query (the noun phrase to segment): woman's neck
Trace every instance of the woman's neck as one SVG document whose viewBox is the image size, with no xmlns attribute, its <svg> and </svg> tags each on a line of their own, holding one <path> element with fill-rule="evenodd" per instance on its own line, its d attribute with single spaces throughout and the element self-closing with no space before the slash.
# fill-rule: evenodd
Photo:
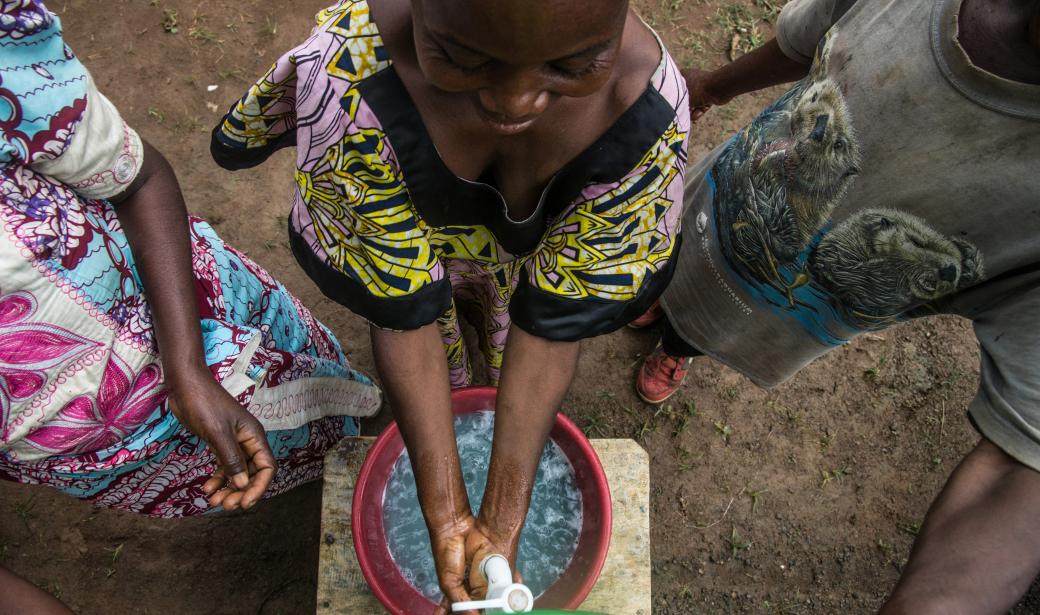
<svg viewBox="0 0 1040 615">
<path fill-rule="evenodd" d="M 963 0 L 960 14 L 958 40 L 974 65 L 989 72 L 1010 80 L 1040 85 L 1040 0 Z"/>
</svg>

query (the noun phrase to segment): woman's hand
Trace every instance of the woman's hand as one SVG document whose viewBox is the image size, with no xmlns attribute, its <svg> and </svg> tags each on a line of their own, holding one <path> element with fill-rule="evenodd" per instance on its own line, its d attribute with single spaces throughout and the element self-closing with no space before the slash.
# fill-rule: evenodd
<svg viewBox="0 0 1040 615">
<path fill-rule="evenodd" d="M 275 476 L 276 464 L 262 425 L 219 384 L 208 370 L 203 369 L 186 378 L 182 378 L 170 383 L 170 407 L 177 419 L 191 432 L 204 440 L 217 458 L 218 468 L 202 488 L 212 506 L 221 506 L 226 510 L 249 509 L 259 501 Z"/>
<path fill-rule="evenodd" d="M 496 536 L 493 530 L 478 519 L 468 516 L 454 523 L 430 530 L 431 543 L 439 581 L 445 598 L 435 611 L 435 615 L 446 615 L 451 613 L 451 603 L 473 600 L 482 600 L 486 596 L 488 583 L 479 568 L 485 557 L 495 554 L 503 555 L 509 560 L 514 582 L 519 583 L 523 581 L 516 565 L 518 540 Z M 475 611 L 466 611 L 465 615 L 476 615 Z M 466 575 L 468 566 L 468 584 Z"/>
<path fill-rule="evenodd" d="M 713 106 L 718 106 L 728 103 L 731 98 L 720 96 L 714 91 L 712 79 L 713 72 L 694 68 L 681 70 L 681 75 L 685 78 L 690 98 L 691 122 L 696 122 Z"/>
<path fill-rule="evenodd" d="M 476 599 L 483 599 L 486 595 L 489 583 L 480 570 L 481 564 L 486 557 L 497 554 L 506 557 L 509 563 L 514 583 L 522 583 L 522 576 L 517 565 L 517 554 L 519 539 L 519 534 L 513 531 L 511 535 L 498 535 L 495 530 L 478 517 L 473 528 L 468 534 L 466 544 L 467 559 L 470 563 L 470 570 L 468 582 L 469 593 Z"/>
<path fill-rule="evenodd" d="M 452 603 L 472 600 L 471 595 L 466 591 L 465 583 L 468 560 L 466 556 L 469 535 L 475 526 L 475 520 L 472 514 L 452 522 L 446 523 L 442 527 L 430 529 L 431 546 L 440 587 L 445 598 L 435 611 L 435 615 L 445 615 L 451 613 Z M 477 615 L 471 611 L 465 615 Z"/>
</svg>

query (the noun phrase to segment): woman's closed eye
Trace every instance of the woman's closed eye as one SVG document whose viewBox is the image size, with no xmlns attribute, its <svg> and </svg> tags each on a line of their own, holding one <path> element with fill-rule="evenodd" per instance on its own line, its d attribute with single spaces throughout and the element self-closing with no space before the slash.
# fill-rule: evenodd
<svg viewBox="0 0 1040 615">
<path fill-rule="evenodd" d="M 468 74 L 479 72 L 491 64 L 491 59 L 475 51 L 456 45 L 452 45 L 431 39 L 429 47 L 438 58 L 460 72 Z"/>
<path fill-rule="evenodd" d="M 553 72 L 566 78 L 577 79 L 583 78 L 610 67 L 610 62 L 605 58 L 597 58 L 591 61 L 579 62 L 553 63 L 548 66 Z"/>
</svg>

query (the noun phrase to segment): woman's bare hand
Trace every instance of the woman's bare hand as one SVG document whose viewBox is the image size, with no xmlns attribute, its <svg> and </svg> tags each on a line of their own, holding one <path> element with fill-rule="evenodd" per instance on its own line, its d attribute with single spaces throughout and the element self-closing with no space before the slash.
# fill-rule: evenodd
<svg viewBox="0 0 1040 615">
<path fill-rule="evenodd" d="M 259 421 L 237 402 L 209 373 L 205 372 L 192 379 L 190 383 L 171 387 L 170 406 L 177 419 L 191 432 L 204 440 L 217 458 L 218 468 L 203 487 L 211 506 L 222 506 L 225 510 L 248 509 L 256 504 L 272 482 L 276 469 L 276 462 L 267 440 L 265 431 Z"/>
</svg>

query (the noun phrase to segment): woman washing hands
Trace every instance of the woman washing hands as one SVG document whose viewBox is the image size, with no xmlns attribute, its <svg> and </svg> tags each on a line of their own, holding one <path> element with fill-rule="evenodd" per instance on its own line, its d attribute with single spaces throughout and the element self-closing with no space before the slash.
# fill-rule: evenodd
<svg viewBox="0 0 1040 615">
<path fill-rule="evenodd" d="M 440 608 L 483 595 L 483 580 L 466 570 L 490 552 L 505 553 L 513 564 L 537 465 L 556 411 L 573 377 L 580 339 L 613 331 L 646 310 L 668 283 L 677 246 L 689 114 L 683 78 L 655 36 L 621 0 L 441 0 L 385 0 L 376 4 L 346 0 L 320 13 L 311 38 L 282 57 L 230 111 L 214 132 L 212 155 L 229 170 L 254 166 L 282 147 L 296 145 L 296 184 L 289 231 L 296 258 L 325 294 L 370 321 L 375 358 L 411 458 L 445 601 Z M 459 313 L 475 324 L 490 383 L 500 385 L 492 455 L 486 492 L 476 518 L 466 495 L 453 433 L 449 389 L 471 383 L 470 359 L 462 342 Z"/>
</svg>

